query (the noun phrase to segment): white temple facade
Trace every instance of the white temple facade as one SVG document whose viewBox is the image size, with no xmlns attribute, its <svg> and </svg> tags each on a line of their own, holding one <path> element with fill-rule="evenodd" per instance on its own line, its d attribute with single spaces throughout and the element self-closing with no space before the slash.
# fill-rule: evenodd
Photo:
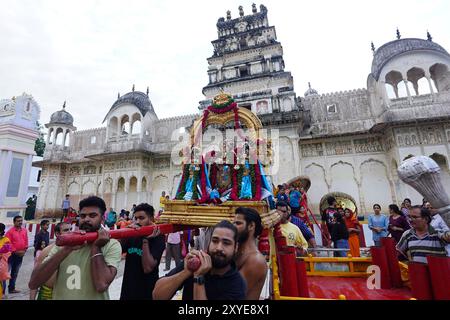
<svg viewBox="0 0 450 320">
<path fill-rule="evenodd" d="M 0 222 L 10 225 L 14 216 L 20 215 L 24 215 L 26 204 L 28 187 L 33 158 L 34 154 L 35 142 L 39 135 L 37 127 L 37 123 L 40 115 L 40 108 L 31 95 L 24 93 L 21 96 L 0 100 Z"/>
<path fill-rule="evenodd" d="M 400 204 L 405 197 L 411 198 L 414 203 L 422 203 L 421 196 L 398 179 L 396 169 L 405 158 L 418 155 L 429 155 L 441 166 L 444 185 L 450 194 L 450 54 L 428 35 L 426 39 L 396 39 L 373 50 L 373 60 L 365 88 L 333 93 L 320 94 L 310 86 L 302 97 L 295 94 L 292 74 L 285 70 L 282 45 L 277 41 L 275 27 L 269 25 L 267 8 L 261 4 L 259 10 L 253 5 L 251 14 L 245 15 L 241 7 L 238 18 L 232 19 L 229 12 L 217 22 L 218 39 L 212 41 L 214 52 L 208 59 L 208 82 L 202 91 L 205 97 L 198 107 L 201 111 L 210 104 L 212 97 L 222 90 L 233 95 L 239 106 L 249 109 L 258 115 L 266 129 L 279 129 L 279 171 L 271 177 L 275 186 L 300 175 L 308 176 L 312 183 L 308 195 L 313 212 L 318 213 L 320 200 L 328 193 L 341 192 L 350 195 L 357 203 L 360 215 L 371 213 L 373 203 L 380 203 L 384 211 L 390 203 Z M 62 198 L 69 193 L 72 206 L 77 209 L 79 200 L 88 195 L 102 196 L 109 206 L 116 210 L 132 208 L 132 204 L 147 201 L 159 209 L 159 198 L 162 190 L 174 197 L 181 173 L 181 167 L 173 164 L 169 156 L 177 141 L 171 141 L 172 131 L 188 129 L 199 114 L 162 119 L 155 113 L 148 93 L 133 91 L 118 97 L 109 109 L 105 108 L 104 128 L 77 131 L 72 117 L 65 108 L 53 114 L 47 126 L 49 134 L 43 161 L 39 163 L 43 167 L 37 205 L 38 214 L 49 216 L 60 214 Z"/>
</svg>

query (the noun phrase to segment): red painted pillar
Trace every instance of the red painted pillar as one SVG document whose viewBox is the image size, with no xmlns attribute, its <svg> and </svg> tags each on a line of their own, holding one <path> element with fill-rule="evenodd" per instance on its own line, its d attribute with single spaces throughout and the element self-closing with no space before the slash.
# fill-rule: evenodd
<svg viewBox="0 0 450 320">
<path fill-rule="evenodd" d="M 428 256 L 427 259 L 428 263 L 428 267 L 431 280 L 431 285 L 434 299 L 439 300 L 450 300 L 450 258 L 446 257 Z"/>
<path fill-rule="evenodd" d="M 270 253 L 269 235 L 269 229 L 265 228 L 267 229 L 263 229 L 263 230 L 260 236 L 259 235 L 258 249 L 264 256 L 268 257 Z"/>
<path fill-rule="evenodd" d="M 295 254 L 284 252 L 280 252 L 278 256 L 279 257 L 280 283 L 280 294 L 283 296 L 297 297 L 299 294 L 297 284 L 296 261 Z"/>
<path fill-rule="evenodd" d="M 304 261 L 300 259 L 296 259 L 296 267 L 297 285 L 298 289 L 299 297 L 310 297 L 307 278 L 306 265 Z"/>
<path fill-rule="evenodd" d="M 391 285 L 396 288 L 399 288 L 403 286 L 399 264 L 398 257 L 398 252 L 397 254 L 395 239 L 391 237 L 382 237 L 381 240 L 382 245 L 385 249 L 389 270 L 391 282 Z"/>
<path fill-rule="evenodd" d="M 375 265 L 379 266 L 381 273 L 380 278 L 381 276 L 381 288 L 384 289 L 389 289 L 392 287 L 391 284 L 391 280 L 389 271 L 389 267 L 387 258 L 386 251 L 384 247 L 380 247 L 372 246 L 370 249 L 372 257 L 372 261 Z"/>
<path fill-rule="evenodd" d="M 431 286 L 431 281 L 428 267 L 426 264 L 417 262 L 410 262 L 408 265 L 409 277 L 411 284 L 411 288 L 413 297 L 419 300 L 433 300 L 433 294 Z"/>
</svg>

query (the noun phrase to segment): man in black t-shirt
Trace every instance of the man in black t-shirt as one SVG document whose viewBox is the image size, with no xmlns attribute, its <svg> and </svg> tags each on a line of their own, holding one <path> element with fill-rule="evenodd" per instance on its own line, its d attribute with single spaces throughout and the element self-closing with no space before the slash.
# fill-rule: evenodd
<svg viewBox="0 0 450 320">
<path fill-rule="evenodd" d="M 164 277 L 158 280 L 153 291 L 153 298 L 156 300 L 167 300 L 172 298 L 177 290 L 183 289 L 183 300 L 244 300 L 246 297 L 246 283 L 237 269 L 234 261 L 234 257 L 237 251 L 237 240 L 238 236 L 236 227 L 229 221 L 223 220 L 214 227 L 207 253 L 203 251 L 192 250 L 186 257 L 183 264 L 172 270 Z M 201 265 L 194 273 L 187 268 L 188 261 L 194 257 L 200 259 Z"/>
<path fill-rule="evenodd" d="M 159 265 L 162 254 L 165 248 L 165 236 L 161 235 L 158 228 L 155 228 L 154 233 L 147 237 L 139 237 L 124 239 L 121 241 L 122 247 L 122 252 L 127 252 L 120 299 L 123 300 L 152 300 L 152 294 L 155 284 L 159 277 Z M 139 228 L 143 226 L 154 225 L 154 208 L 145 202 L 135 207 L 135 219 L 136 223 L 133 227 Z"/>
</svg>

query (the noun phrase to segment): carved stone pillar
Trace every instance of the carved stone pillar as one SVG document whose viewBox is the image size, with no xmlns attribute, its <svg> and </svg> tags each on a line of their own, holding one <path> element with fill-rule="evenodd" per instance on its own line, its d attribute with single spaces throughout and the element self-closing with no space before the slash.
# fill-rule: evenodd
<svg viewBox="0 0 450 320">
<path fill-rule="evenodd" d="M 50 137 L 53 130 L 51 127 L 48 131 L 46 139 L 46 146 L 48 146 L 50 141 Z"/>
<path fill-rule="evenodd" d="M 52 145 L 54 146 L 56 143 L 56 138 L 58 131 L 59 127 L 58 129 L 54 130 L 54 133 L 52 139 Z"/>
<path fill-rule="evenodd" d="M 429 72 L 428 71 L 425 73 L 425 77 L 427 80 L 429 85 L 430 93 L 432 96 L 432 100 L 434 103 L 435 99 L 435 93 L 433 89 L 433 87 L 431 81 L 431 76 Z"/>
<path fill-rule="evenodd" d="M 131 140 L 132 132 L 132 118 L 129 114 L 128 116 L 129 120 L 129 130 L 127 139 L 128 141 Z"/>
<path fill-rule="evenodd" d="M 295 168 L 295 172 L 292 176 L 296 176 L 300 174 L 300 156 L 299 141 L 299 137 L 290 137 L 290 140 L 292 144 L 293 150 L 293 155 Z"/>
<path fill-rule="evenodd" d="M 386 83 L 385 81 L 381 81 L 380 83 L 382 87 L 380 91 L 382 93 L 382 97 L 387 107 L 388 106 L 390 105 L 390 100 L 387 93 L 386 88 Z"/>
<path fill-rule="evenodd" d="M 140 174 L 138 175 L 137 184 L 137 203 L 141 203 L 142 186 L 142 175 Z"/>
<path fill-rule="evenodd" d="M 406 89 L 408 98 L 408 99 L 410 103 L 411 105 L 412 103 L 412 99 L 408 84 L 408 82 L 406 78 L 403 79 Z"/>
<path fill-rule="evenodd" d="M 63 141 L 62 146 L 65 147 L 66 141 L 66 137 L 68 130 L 69 129 L 64 129 L 63 132 Z"/>
</svg>

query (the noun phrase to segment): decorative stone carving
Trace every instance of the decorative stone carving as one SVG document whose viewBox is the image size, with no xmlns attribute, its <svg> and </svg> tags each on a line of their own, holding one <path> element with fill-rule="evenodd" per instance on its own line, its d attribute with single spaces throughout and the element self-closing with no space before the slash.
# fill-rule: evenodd
<svg viewBox="0 0 450 320">
<path fill-rule="evenodd" d="M 236 37 L 231 37 L 226 40 L 225 49 L 227 51 L 233 51 L 238 49 L 238 41 Z"/>
<path fill-rule="evenodd" d="M 328 155 L 333 155 L 352 154 L 353 150 L 352 145 L 350 140 L 344 141 L 346 140 L 342 141 L 328 142 L 325 143 L 326 153 Z"/>
<path fill-rule="evenodd" d="M 418 145 L 420 144 L 419 135 L 416 128 L 412 127 L 407 127 L 405 128 L 395 128 L 394 130 L 398 146 L 401 147 L 409 146 Z"/>
<path fill-rule="evenodd" d="M 31 109 L 31 102 L 29 99 L 26 104 L 23 110 L 22 114 L 22 118 L 27 120 L 31 120 L 32 116 Z"/>
<path fill-rule="evenodd" d="M 14 115 L 15 111 L 15 101 L 13 100 L 6 100 L 6 99 L 0 101 L 0 116 L 7 116 Z"/>
<path fill-rule="evenodd" d="M 94 166 L 88 166 L 84 168 L 84 174 L 95 174 L 96 172 L 96 167 Z"/>
<path fill-rule="evenodd" d="M 153 168 L 156 169 L 162 169 L 169 168 L 170 164 L 170 162 L 169 158 L 157 158 L 153 160 Z"/>
<path fill-rule="evenodd" d="M 364 139 L 358 139 L 354 140 L 355 152 L 358 153 L 380 152 L 383 152 L 383 146 L 380 138 L 366 138 Z"/>
<path fill-rule="evenodd" d="M 53 165 L 49 167 L 50 175 L 54 176 L 59 174 L 59 166 L 57 165 Z"/>
<path fill-rule="evenodd" d="M 446 126 L 445 130 L 447 138 L 447 142 L 450 142 L 450 126 Z"/>
<path fill-rule="evenodd" d="M 247 28 L 248 23 L 244 21 L 242 21 L 240 22 L 235 25 L 235 29 L 239 32 L 244 32 Z"/>
<path fill-rule="evenodd" d="M 76 166 L 72 167 L 69 170 L 69 175 L 79 175 L 80 173 L 80 167 Z"/>
<path fill-rule="evenodd" d="M 110 171 L 114 170 L 115 166 L 114 162 L 108 162 L 104 164 L 104 167 L 105 171 Z"/>
<path fill-rule="evenodd" d="M 439 126 L 429 126 L 425 127 L 421 127 L 420 130 L 420 134 L 422 142 L 422 144 L 437 144 L 444 143 L 444 133 L 442 132 L 442 128 Z"/>
<path fill-rule="evenodd" d="M 303 158 L 304 157 L 312 157 L 323 156 L 323 147 L 322 143 L 315 143 L 311 144 L 306 144 L 300 145 L 301 150 Z"/>
<path fill-rule="evenodd" d="M 268 113 L 268 105 L 267 101 L 258 101 L 256 105 L 256 113 L 259 114 L 263 114 Z"/>
</svg>

